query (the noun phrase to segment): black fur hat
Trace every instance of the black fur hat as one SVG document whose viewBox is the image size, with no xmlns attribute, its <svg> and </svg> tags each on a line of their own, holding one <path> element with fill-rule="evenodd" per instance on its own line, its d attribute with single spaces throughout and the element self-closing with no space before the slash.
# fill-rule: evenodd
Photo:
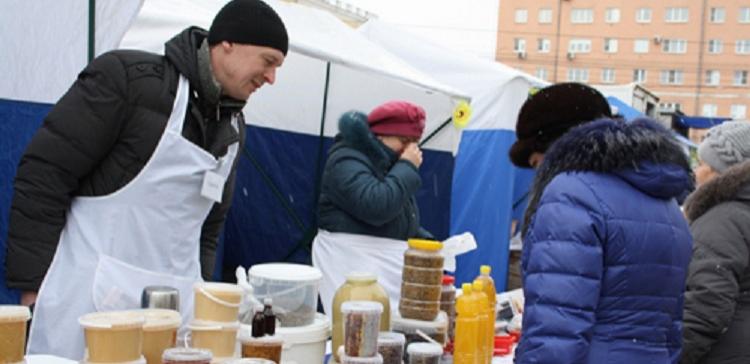
<svg viewBox="0 0 750 364">
<path fill-rule="evenodd" d="M 528 98 L 521 108 L 516 125 L 516 134 L 517 140 L 512 146 L 509 153 L 512 163 L 519 167 L 530 168 L 528 160 L 533 152 L 544 153 L 551 144 L 571 128 L 580 124 L 604 117 L 612 117 L 611 110 L 607 101 L 600 92 L 586 85 L 578 83 L 561 83 L 546 87 Z"/>
</svg>

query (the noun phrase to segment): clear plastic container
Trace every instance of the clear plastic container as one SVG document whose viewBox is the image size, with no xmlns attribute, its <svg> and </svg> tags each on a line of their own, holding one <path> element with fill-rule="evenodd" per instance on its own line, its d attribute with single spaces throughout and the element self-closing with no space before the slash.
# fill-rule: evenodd
<svg viewBox="0 0 750 364">
<path fill-rule="evenodd" d="M 447 316 L 444 312 L 440 312 L 436 319 L 432 321 L 423 321 L 404 318 L 398 315 L 393 316 L 391 325 L 392 331 L 404 334 L 406 338 L 406 345 L 416 342 L 424 342 L 428 341 L 418 334 L 418 330 L 439 343 L 444 345 L 447 341 L 448 320 Z"/>
<path fill-rule="evenodd" d="M 266 336 L 259 338 L 240 338 L 242 357 L 245 358 L 257 358 L 266 359 L 278 364 L 281 362 L 284 340 L 277 336 Z"/>
<path fill-rule="evenodd" d="M 27 323 L 31 316 L 29 308 L 25 306 L 17 305 L 0 305 L 0 362 L 5 363 L 11 363 L 22 362 L 24 359 L 24 350 L 26 335 Z"/>
<path fill-rule="evenodd" d="M 406 339 L 402 333 L 390 332 L 384 332 L 379 334 L 378 339 L 378 353 L 383 357 L 383 364 L 402 364 Z"/>
<path fill-rule="evenodd" d="M 441 285 L 427 285 L 405 282 L 403 282 L 401 286 L 401 298 L 420 301 L 430 301 L 439 302 L 441 293 Z"/>
<path fill-rule="evenodd" d="M 344 319 L 344 341 L 345 355 L 353 357 L 369 357 L 374 356 L 377 352 L 377 342 L 383 305 L 381 303 L 373 301 L 350 301 L 342 303 L 341 310 Z"/>
<path fill-rule="evenodd" d="M 242 288 L 235 284 L 199 282 L 194 285 L 195 296 L 194 319 L 202 321 L 225 322 L 233 322 L 238 320 L 239 310 L 239 306 L 243 292 Z"/>
<path fill-rule="evenodd" d="M 274 364 L 274 362 L 270 360 L 259 358 L 243 358 L 241 359 L 234 359 L 227 361 L 221 364 Z"/>
<path fill-rule="evenodd" d="M 404 265 L 407 266 L 422 268 L 432 268 L 443 269 L 444 259 L 440 252 L 442 248 L 442 243 L 433 240 L 409 239 L 408 244 L 409 247 L 404 254 Z"/>
<path fill-rule="evenodd" d="M 177 311 L 165 309 L 142 309 L 145 318 L 145 322 L 143 326 L 143 333 L 142 352 L 148 364 L 157 364 L 161 363 L 163 353 L 166 349 L 175 347 L 176 341 L 177 331 L 181 324 L 181 315 Z"/>
<path fill-rule="evenodd" d="M 402 298 L 399 303 L 399 312 L 401 317 L 418 320 L 431 321 L 436 318 L 440 311 L 440 302 L 436 301 L 419 301 Z"/>
<path fill-rule="evenodd" d="M 140 361 L 142 349 L 143 326 L 145 321 L 142 311 L 110 311 L 108 312 L 97 312 L 84 315 L 79 318 L 79 324 L 83 327 L 88 354 L 87 360 L 91 362 L 101 362 L 108 363 Z"/>
<path fill-rule="evenodd" d="M 162 358 L 162 364 L 210 364 L 213 356 L 211 352 L 207 350 L 192 348 L 172 348 L 164 351 Z"/>
<path fill-rule="evenodd" d="M 350 357 L 345 354 L 340 355 L 341 360 L 340 364 L 384 364 L 383 358 L 379 354 L 369 357 Z"/>
<path fill-rule="evenodd" d="M 305 326 L 313 323 L 317 309 L 317 301 L 319 285 L 323 274 L 316 268 L 305 265 L 281 263 L 257 264 L 248 270 L 249 283 L 253 287 L 254 295 L 260 301 L 266 298 L 272 298 L 274 305 L 274 311 L 282 327 L 290 327 Z"/>
<path fill-rule="evenodd" d="M 332 340 L 332 347 L 338 347 L 343 344 L 343 316 L 341 312 L 341 306 L 344 302 L 351 301 L 359 301 L 359 300 L 380 302 L 383 306 L 383 311 L 380 322 L 380 332 L 390 331 L 390 312 L 391 314 L 390 301 L 388 295 L 383 287 L 377 283 L 377 276 L 371 273 L 359 272 L 354 272 L 346 275 L 346 281 L 336 292 L 334 296 L 332 308 L 333 313 L 332 318 L 333 323 Z M 334 356 L 337 362 L 339 360 L 337 351 L 335 351 Z"/>
<path fill-rule="evenodd" d="M 422 284 L 427 285 L 437 285 L 441 284 L 443 273 L 442 268 L 426 268 L 416 267 L 408 265 L 404 265 L 402 276 L 402 280 L 405 282 Z"/>
<path fill-rule="evenodd" d="M 440 364 L 440 360 L 443 353 L 443 349 L 440 345 L 432 343 L 412 343 L 407 348 L 407 352 L 409 359 L 409 364 Z"/>
<path fill-rule="evenodd" d="M 192 347 L 210 350 L 215 358 L 233 357 L 236 349 L 237 335 L 239 328 L 239 323 L 214 322 L 194 320 L 188 327 L 191 332 L 191 337 Z"/>
</svg>

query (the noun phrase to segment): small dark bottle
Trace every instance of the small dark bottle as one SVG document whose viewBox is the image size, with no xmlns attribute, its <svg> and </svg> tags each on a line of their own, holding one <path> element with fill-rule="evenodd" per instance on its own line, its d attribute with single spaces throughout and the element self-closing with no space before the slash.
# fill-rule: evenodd
<svg viewBox="0 0 750 364">
<path fill-rule="evenodd" d="M 263 313 L 265 321 L 265 335 L 274 335 L 276 326 L 276 316 L 272 309 L 272 302 L 271 298 L 267 298 L 263 300 L 264 306 Z"/>
<path fill-rule="evenodd" d="M 252 337 L 256 338 L 264 336 L 266 328 L 265 325 L 265 318 L 263 306 L 259 304 L 255 308 L 255 312 L 253 316 L 252 323 Z"/>
</svg>

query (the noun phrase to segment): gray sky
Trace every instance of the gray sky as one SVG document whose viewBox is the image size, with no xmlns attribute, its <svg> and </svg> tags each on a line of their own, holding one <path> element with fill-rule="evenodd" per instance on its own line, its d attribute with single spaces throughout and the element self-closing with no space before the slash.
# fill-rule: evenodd
<svg viewBox="0 0 750 364">
<path fill-rule="evenodd" d="M 441 45 L 458 51 L 470 53 L 485 58 L 494 59 L 499 0 L 343 0 L 345 2 L 377 14 L 380 20 L 399 25 L 410 31 Z"/>
</svg>

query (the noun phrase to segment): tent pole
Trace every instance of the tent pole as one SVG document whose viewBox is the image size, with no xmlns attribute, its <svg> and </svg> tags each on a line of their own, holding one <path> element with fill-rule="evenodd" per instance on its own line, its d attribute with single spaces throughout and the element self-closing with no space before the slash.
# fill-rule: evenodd
<svg viewBox="0 0 750 364">
<path fill-rule="evenodd" d="M 454 118 L 450 117 L 446 120 L 419 143 L 420 148 L 421 147 L 425 144 L 448 125 L 452 122 L 453 119 Z"/>
<path fill-rule="evenodd" d="M 95 52 L 95 29 L 96 7 L 96 0 L 89 0 L 88 28 L 88 62 L 91 62 L 93 60 Z"/>
</svg>

